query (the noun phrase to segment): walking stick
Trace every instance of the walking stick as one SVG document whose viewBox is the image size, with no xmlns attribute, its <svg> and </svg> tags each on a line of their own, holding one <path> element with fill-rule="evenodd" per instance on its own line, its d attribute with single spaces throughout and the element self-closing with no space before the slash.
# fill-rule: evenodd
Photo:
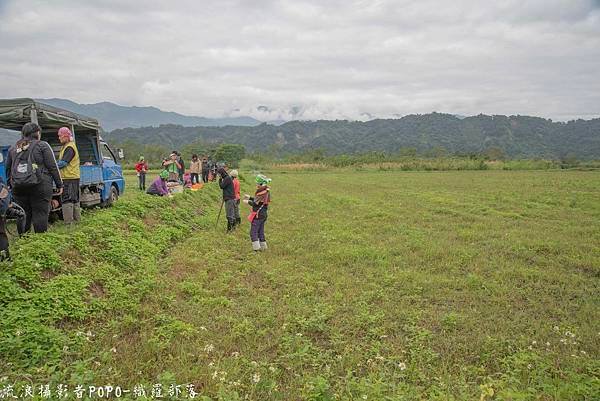
<svg viewBox="0 0 600 401">
<path fill-rule="evenodd" d="M 224 203 L 224 200 L 222 200 L 218 215 L 215 226 L 215 228 L 217 228 L 220 217 Z"/>
</svg>

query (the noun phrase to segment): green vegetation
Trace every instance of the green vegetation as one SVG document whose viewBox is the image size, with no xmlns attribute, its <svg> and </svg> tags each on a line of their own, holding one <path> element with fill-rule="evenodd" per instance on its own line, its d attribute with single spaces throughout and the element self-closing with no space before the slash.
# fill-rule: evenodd
<svg viewBox="0 0 600 401">
<path fill-rule="evenodd" d="M 70 235 L 56 226 L 50 233 L 17 241 L 14 263 L 1 265 L 0 370 L 8 383 L 24 383 L 109 384 L 127 387 L 192 383 L 205 400 L 422 400 L 594 400 L 600 392 L 600 297 L 600 256 L 597 251 L 600 240 L 600 178 L 595 172 L 569 171 L 508 172 L 504 171 L 416 172 L 335 170 L 324 172 L 273 171 L 273 203 L 266 231 L 271 250 L 258 255 L 251 253 L 246 224 L 231 236 L 213 228 L 219 204 L 217 185 L 209 184 L 199 192 L 166 199 L 141 196 L 133 189 L 115 208 L 85 213 L 85 222 Z M 242 192 L 251 192 L 250 179 L 242 182 Z"/>
<path fill-rule="evenodd" d="M 193 154 L 197 154 L 200 157 L 209 156 L 214 160 L 227 162 L 229 166 L 237 167 L 245 155 L 245 149 L 244 145 L 232 144 L 206 145 L 203 141 L 196 141 L 181 147 L 180 151 L 187 165 Z M 117 146 L 124 150 L 125 157 L 124 162 L 126 167 L 133 168 L 134 164 L 139 160 L 139 156 L 144 156 L 146 161 L 153 167 L 158 167 L 164 158 L 169 155 L 172 150 L 161 145 L 149 144 L 140 145 L 130 140 Z"/>
<path fill-rule="evenodd" d="M 379 119 L 366 122 L 350 121 L 292 121 L 279 126 L 264 124 L 252 127 L 227 126 L 223 127 L 187 127 L 172 125 L 156 127 L 128 128 L 113 131 L 105 136 L 113 143 L 121 143 L 130 140 L 139 144 L 160 143 L 168 147 L 176 148 L 197 141 L 214 146 L 223 143 L 234 143 L 244 145 L 248 152 L 258 152 L 278 158 L 304 152 L 319 151 L 326 155 L 359 154 L 372 151 L 426 157 L 478 155 L 491 159 L 516 159 L 587 160 L 600 159 L 600 119 L 571 121 L 567 123 L 526 116 L 480 115 L 461 119 L 448 114 L 433 113 L 422 115 L 409 115 L 399 119 Z"/>
<path fill-rule="evenodd" d="M 558 161 L 538 159 L 508 160 L 502 160 L 490 159 L 482 156 L 462 157 L 424 157 L 410 156 L 403 154 L 390 154 L 375 152 L 356 155 L 348 155 L 326 156 L 320 151 L 312 151 L 283 158 L 274 158 L 267 155 L 257 154 L 249 155 L 250 158 L 243 161 L 243 166 L 250 170 L 267 169 L 274 169 L 280 171 L 337 171 L 344 170 L 361 171 L 370 170 L 433 171 L 472 170 L 552 170 L 565 169 L 596 170 L 600 169 L 600 161 Z"/>
<path fill-rule="evenodd" d="M 227 162 L 228 166 L 236 168 L 239 166 L 240 161 L 244 158 L 245 154 L 245 148 L 243 145 L 233 144 L 220 144 L 217 148 L 214 154 L 214 159 L 218 161 L 223 161 Z"/>
</svg>

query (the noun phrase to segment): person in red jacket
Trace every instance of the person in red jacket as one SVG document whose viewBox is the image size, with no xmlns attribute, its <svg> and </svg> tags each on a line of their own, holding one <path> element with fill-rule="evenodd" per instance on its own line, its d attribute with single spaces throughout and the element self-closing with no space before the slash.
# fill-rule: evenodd
<svg viewBox="0 0 600 401">
<path fill-rule="evenodd" d="M 236 226 L 241 224 L 241 220 L 239 211 L 240 199 L 241 198 L 240 193 L 240 182 L 238 178 L 238 171 L 234 169 L 230 173 L 231 178 L 232 176 L 233 181 L 235 200 L 235 202 L 236 200 L 234 212 L 235 210 L 235 224 Z"/>
<path fill-rule="evenodd" d="M 137 163 L 136 163 L 135 167 L 137 174 L 139 182 L 139 189 L 141 190 L 145 190 L 146 188 L 145 180 L 146 174 L 148 170 L 148 165 L 145 160 L 143 156 L 140 156 L 139 162 Z"/>
</svg>

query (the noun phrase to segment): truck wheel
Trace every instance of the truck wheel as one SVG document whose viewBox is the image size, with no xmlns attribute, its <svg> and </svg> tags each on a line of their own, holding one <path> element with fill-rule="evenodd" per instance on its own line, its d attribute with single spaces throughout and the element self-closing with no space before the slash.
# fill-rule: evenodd
<svg viewBox="0 0 600 401">
<path fill-rule="evenodd" d="M 111 186 L 111 188 L 108 199 L 104 202 L 104 206 L 107 207 L 111 206 L 114 202 L 115 203 L 118 199 L 119 194 L 117 189 L 115 186 Z"/>
</svg>

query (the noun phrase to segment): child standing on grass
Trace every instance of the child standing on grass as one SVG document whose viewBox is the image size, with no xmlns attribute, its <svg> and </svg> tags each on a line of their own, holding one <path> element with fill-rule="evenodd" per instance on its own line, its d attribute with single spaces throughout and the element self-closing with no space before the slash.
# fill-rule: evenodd
<svg viewBox="0 0 600 401">
<path fill-rule="evenodd" d="M 268 215 L 268 206 L 270 202 L 270 188 L 268 185 L 272 180 L 261 174 L 257 175 L 255 180 L 257 185 L 254 197 L 245 194 L 243 202 L 252 207 L 252 213 L 247 217 L 251 223 L 250 236 L 252 243 L 252 247 L 253 251 L 264 251 L 267 249 L 267 245 L 264 228 Z"/>
<path fill-rule="evenodd" d="M 235 201 L 235 207 L 234 211 L 235 221 L 235 225 L 237 226 L 241 224 L 241 220 L 239 211 L 240 199 L 241 199 L 240 192 L 240 183 L 238 177 L 238 171 L 235 169 L 230 172 L 230 176 L 232 177 L 234 189 Z"/>
</svg>

